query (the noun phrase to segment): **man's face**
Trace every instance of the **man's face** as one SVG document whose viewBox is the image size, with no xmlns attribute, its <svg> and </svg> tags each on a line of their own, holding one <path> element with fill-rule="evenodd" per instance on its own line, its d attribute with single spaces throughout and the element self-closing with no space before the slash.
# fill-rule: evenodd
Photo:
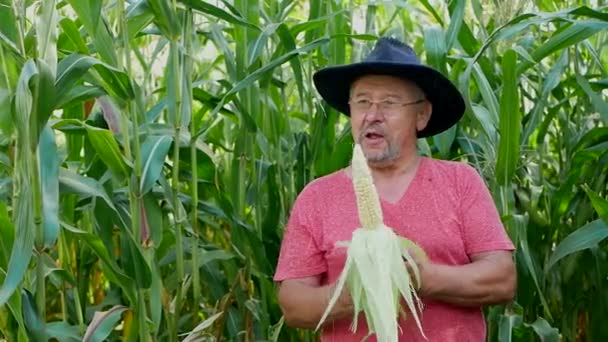
<svg viewBox="0 0 608 342">
<path fill-rule="evenodd" d="M 403 150 L 410 151 L 415 151 L 416 145 L 416 132 L 425 128 L 432 109 L 430 103 L 424 100 L 424 93 L 412 82 L 390 76 L 380 75 L 367 75 L 360 78 L 352 84 L 349 103 L 352 131 L 355 141 L 359 142 L 370 164 L 383 165 L 390 164 L 402 156 Z"/>
</svg>

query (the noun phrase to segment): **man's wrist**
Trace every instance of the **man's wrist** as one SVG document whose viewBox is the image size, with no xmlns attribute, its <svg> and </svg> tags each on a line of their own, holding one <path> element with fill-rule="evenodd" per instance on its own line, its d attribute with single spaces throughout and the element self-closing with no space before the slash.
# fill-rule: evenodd
<svg viewBox="0 0 608 342">
<path fill-rule="evenodd" d="M 418 294 L 422 297 L 429 297 L 433 295 L 433 290 L 431 285 L 435 283 L 434 279 L 436 275 L 437 267 L 429 261 L 425 263 L 419 264 L 420 284 L 419 283 Z"/>
</svg>

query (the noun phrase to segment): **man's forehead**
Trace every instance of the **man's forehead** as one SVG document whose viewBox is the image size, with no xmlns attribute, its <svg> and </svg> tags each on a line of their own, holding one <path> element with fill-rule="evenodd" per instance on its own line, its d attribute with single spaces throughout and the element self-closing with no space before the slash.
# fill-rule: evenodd
<svg viewBox="0 0 608 342">
<path fill-rule="evenodd" d="M 420 90 L 416 84 L 408 80 L 386 75 L 365 75 L 354 81 L 351 85 L 351 95 L 364 95 L 372 92 L 373 91 L 381 91 L 387 95 L 399 96 Z"/>
</svg>

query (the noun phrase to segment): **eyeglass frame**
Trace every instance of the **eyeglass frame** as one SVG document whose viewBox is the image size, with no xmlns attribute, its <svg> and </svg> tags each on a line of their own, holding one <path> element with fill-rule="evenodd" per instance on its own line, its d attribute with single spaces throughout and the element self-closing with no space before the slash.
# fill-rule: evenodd
<svg viewBox="0 0 608 342">
<path fill-rule="evenodd" d="M 381 101 L 374 101 L 366 99 L 362 99 L 358 101 L 369 101 L 369 105 L 366 109 L 356 108 L 361 111 L 366 111 L 372 108 L 373 105 L 376 104 L 378 105 L 378 109 L 383 113 L 390 112 L 398 108 L 405 107 L 411 105 L 419 104 L 424 102 L 428 99 L 423 98 L 418 100 L 410 102 L 402 103 L 395 102 L 392 104 L 396 107 L 388 108 L 386 107 L 386 103 L 392 101 L 385 99 Z M 356 107 L 358 104 L 352 98 L 348 102 L 351 106 Z"/>
</svg>

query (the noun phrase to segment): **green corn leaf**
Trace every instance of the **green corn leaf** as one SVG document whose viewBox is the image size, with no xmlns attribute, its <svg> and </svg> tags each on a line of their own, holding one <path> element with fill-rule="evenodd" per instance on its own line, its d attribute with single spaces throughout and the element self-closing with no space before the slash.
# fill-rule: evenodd
<svg viewBox="0 0 608 342">
<path fill-rule="evenodd" d="M 265 27 L 255 41 L 251 47 L 251 51 L 248 53 L 249 57 L 247 63 L 247 67 L 251 67 L 263 53 L 269 39 L 274 35 L 275 35 L 277 30 L 281 24 L 277 23 L 272 23 Z"/>
<path fill-rule="evenodd" d="M 199 88 L 193 88 L 193 99 L 198 101 L 202 104 L 211 108 L 213 108 L 220 103 L 221 99 Z M 220 109 L 219 113 L 230 118 L 231 120 L 238 119 L 238 117 L 236 113 L 225 107 Z M 161 110 L 164 105 L 164 101 L 159 103 L 158 108 L 154 108 L 154 111 Z M 152 115 L 159 115 L 151 110 L 149 114 Z M 148 118 L 151 119 L 151 117 Z"/>
<path fill-rule="evenodd" d="M 14 227 L 8 212 L 7 205 L 4 201 L 0 201 L 0 267 L 2 270 L 7 270 L 9 265 L 10 255 L 9 251 L 13 245 L 15 237 Z M 18 294 L 13 294 L 7 302 L 7 306 L 17 321 L 19 328 L 19 334 L 24 335 L 25 331 L 25 324 L 23 320 L 21 298 Z M 0 284 L 5 284 L 6 280 L 4 271 L 0 272 Z"/>
<path fill-rule="evenodd" d="M 179 125 L 181 127 L 181 107 L 179 106 L 181 99 L 181 87 L 180 76 L 181 76 L 179 68 L 180 62 L 179 46 L 176 42 L 172 42 L 169 49 L 169 53 L 166 70 L 167 88 L 167 104 L 169 123 L 175 127 Z M 178 116 L 180 123 L 177 122 Z"/>
<path fill-rule="evenodd" d="M 608 223 L 600 219 L 598 219 L 587 224 L 573 232 L 557 245 L 545 268 L 545 272 L 548 272 L 558 261 L 571 254 L 585 249 L 593 247 L 603 240 L 608 237 Z"/>
<path fill-rule="evenodd" d="M 457 126 L 452 126 L 447 130 L 437 135 L 433 136 L 433 141 L 435 145 L 438 148 L 440 157 L 445 159 L 449 158 L 452 146 L 456 138 L 457 130 Z"/>
<path fill-rule="evenodd" d="M 175 40 L 179 38 L 181 31 L 181 26 L 176 13 L 172 6 L 171 2 L 168 0 L 148 0 L 147 2 L 150 9 L 155 15 L 155 22 L 165 37 L 166 37 L 170 40 Z"/>
<path fill-rule="evenodd" d="M 513 330 L 517 327 L 521 325 L 522 321 L 522 316 L 517 314 L 506 314 L 501 316 L 499 324 L 499 329 L 498 342 L 511 342 L 513 339 Z"/>
<path fill-rule="evenodd" d="M 12 0 L 0 0 L 0 36 L 7 46 L 10 46 L 14 51 L 18 51 L 17 45 L 18 37 L 18 27 L 15 16 L 11 8 Z"/>
<path fill-rule="evenodd" d="M 89 19 L 91 24 L 85 25 L 85 30 L 88 25 L 92 28 L 98 28 L 99 30 L 100 25 L 103 25 L 102 18 L 102 12 L 103 0 L 89 0 L 88 3 L 88 7 L 80 7 L 81 11 L 77 14 L 83 13 L 82 9 L 88 9 L 88 20 L 84 21 L 88 23 Z"/>
<path fill-rule="evenodd" d="M 267 206 L 269 210 L 265 214 L 261 223 L 264 236 L 272 236 L 276 234 L 276 229 L 272 227 L 280 226 L 280 215 L 276 215 L 281 211 L 280 204 L 280 190 L 276 180 L 277 176 L 276 166 L 272 165 L 268 168 L 268 175 L 261 185 L 266 187 L 266 192 L 268 196 Z M 267 250 L 270 249 L 268 245 Z"/>
<path fill-rule="evenodd" d="M 488 79 L 481 68 L 477 63 L 473 68 L 473 76 L 475 79 L 485 105 L 488 111 L 489 116 L 488 118 L 494 127 L 498 128 L 499 124 L 500 110 L 500 106 L 493 89 Z"/>
<path fill-rule="evenodd" d="M 38 57 L 42 59 L 48 67 L 53 78 L 55 77 L 57 68 L 57 30 L 59 15 L 56 9 L 56 0 L 46 0 L 41 3 L 41 12 L 36 18 L 36 29 L 38 40 L 37 44 L 38 52 Z"/>
<path fill-rule="evenodd" d="M 477 105 L 472 105 L 471 108 L 474 115 L 488 140 L 493 143 L 488 146 L 494 146 L 498 140 L 497 137 L 497 127 L 493 124 L 490 113 L 485 107 Z"/>
<path fill-rule="evenodd" d="M 34 341 L 46 341 L 48 338 L 44 324 L 37 309 L 35 299 L 31 293 L 27 290 L 23 290 L 21 298 L 23 307 L 22 308 L 23 316 L 29 338 Z"/>
<path fill-rule="evenodd" d="M 340 135 L 336 139 L 335 147 L 329 160 L 330 166 L 331 169 L 336 170 L 347 166 L 352 158 L 352 147 L 354 143 L 352 132 L 350 125 L 348 125 Z"/>
<path fill-rule="evenodd" d="M 58 66 L 57 77 L 55 84 L 57 90 L 57 103 L 65 103 L 67 96 L 74 87 L 92 67 L 96 70 L 100 77 L 98 85 L 105 89 L 112 97 L 122 99 L 130 99 L 134 97 L 134 91 L 130 85 L 129 76 L 123 72 L 115 68 L 92 57 L 74 53 L 61 60 Z"/>
<path fill-rule="evenodd" d="M 86 129 L 82 126 L 84 125 L 82 121 L 78 119 L 70 118 L 72 119 L 61 119 L 50 122 L 52 128 L 58 130 L 68 133 L 86 134 Z"/>
<path fill-rule="evenodd" d="M 151 274 L 152 276 L 150 290 L 150 318 L 152 322 L 152 327 L 154 335 L 158 334 L 158 330 L 161 329 L 161 325 L 163 309 L 162 304 L 163 279 L 160 273 L 158 268 L 158 264 L 152 264 L 151 267 Z M 160 241 L 159 243 L 155 246 L 160 246 Z"/>
<path fill-rule="evenodd" d="M 79 31 L 79 30 L 74 21 L 69 18 L 64 18 L 58 21 L 63 33 L 76 49 L 76 52 L 80 53 L 85 55 L 89 53 L 89 51 L 83 38 Z M 61 89 L 58 90 L 61 91 Z"/>
<path fill-rule="evenodd" d="M 457 39 L 462 27 L 464 23 L 464 17 L 467 0 L 457 0 L 450 3 L 451 13 L 450 23 L 447 30 L 445 43 L 446 47 L 445 51 L 449 51 L 453 46 Z"/>
<path fill-rule="evenodd" d="M 348 11 L 342 10 L 334 12 L 328 13 L 327 15 L 308 20 L 309 21 L 294 24 L 289 30 L 294 38 L 298 36 L 302 32 L 311 32 L 316 29 L 323 27 L 329 21 L 333 18 L 339 15 L 344 15 Z"/>
<path fill-rule="evenodd" d="M 85 333 L 82 342 L 101 342 L 106 340 L 116 325 L 120 320 L 124 311 L 128 310 L 128 308 L 120 305 L 116 305 L 107 311 L 99 312 L 95 312 L 94 316 Z"/>
<path fill-rule="evenodd" d="M 180 70 L 181 93 L 180 122 L 182 129 L 186 130 L 189 126 L 192 119 L 193 111 L 193 88 L 195 87 L 193 83 L 193 73 L 195 69 L 194 59 L 190 57 L 194 52 L 192 46 L 195 40 L 195 34 L 193 26 L 193 14 L 189 11 L 184 17 L 184 26 L 189 27 L 184 29 L 184 39 L 186 47 L 186 51 L 182 60 Z M 193 128 L 191 129 L 194 131 L 197 129 Z"/>
<path fill-rule="evenodd" d="M 608 201 L 606 198 L 602 198 L 599 194 L 597 194 L 590 189 L 586 184 L 583 187 L 588 196 L 591 201 L 593 206 L 600 217 L 608 224 Z"/>
<path fill-rule="evenodd" d="M 88 125 L 85 126 L 90 141 L 100 158 L 105 164 L 116 176 L 122 179 L 126 178 L 129 173 L 129 168 L 121 152 L 118 144 L 111 131 L 104 129 L 102 129 Z"/>
<path fill-rule="evenodd" d="M 75 105 L 81 104 L 89 100 L 97 98 L 107 94 L 101 87 L 97 86 L 76 85 L 72 87 L 65 93 L 58 97 L 58 101 L 62 101 L 56 104 L 57 109 L 64 109 L 72 107 Z"/>
<path fill-rule="evenodd" d="M 110 98 L 106 96 L 103 96 L 96 99 L 97 103 L 98 103 L 102 110 L 103 119 L 107 125 L 109 129 L 115 136 L 119 136 L 123 133 L 123 129 L 121 125 L 121 112 L 116 103 Z"/>
<path fill-rule="evenodd" d="M 47 336 L 51 339 L 55 339 L 59 342 L 81 342 L 82 338 L 80 335 L 78 326 L 69 325 L 68 323 L 64 322 L 52 322 L 46 324 L 46 328 L 45 328 Z"/>
<path fill-rule="evenodd" d="M 54 81 L 55 78 L 51 71 L 44 61 L 38 59 L 37 63 L 38 75 L 36 75 L 32 91 L 34 95 L 32 112 L 30 118 L 30 144 L 32 149 L 36 149 L 38 145 L 38 141 L 41 133 L 48 121 L 55 107 L 56 99 L 56 95 Z"/>
<path fill-rule="evenodd" d="M 89 197 L 97 197 L 103 199 L 111 208 L 115 208 L 113 203 L 103 187 L 98 181 L 92 178 L 83 176 L 64 168 L 60 168 L 59 175 L 60 189 L 61 193 L 70 193 L 79 195 L 86 198 Z"/>
<path fill-rule="evenodd" d="M 48 259 L 46 255 L 44 269 L 44 274 L 45 278 L 51 277 L 53 282 L 55 284 L 59 287 L 62 282 L 64 282 L 72 286 L 77 286 L 76 280 L 72 274 L 67 271 L 67 270 L 55 267 L 54 261 Z M 53 279 L 58 279 L 55 282 Z"/>
<path fill-rule="evenodd" d="M 588 81 L 584 77 L 579 74 L 576 74 L 576 81 L 584 91 L 589 97 L 593 106 L 597 112 L 601 115 L 603 121 L 608 125 L 608 103 L 603 99 L 601 95 L 593 91 Z"/>
<path fill-rule="evenodd" d="M 242 16 L 236 16 L 232 14 L 227 12 L 220 8 L 211 4 L 210 2 L 199 0 L 179 0 L 177 1 L 189 7 L 198 12 L 218 18 L 226 21 L 232 24 L 239 25 L 252 28 L 261 31 L 260 28 L 244 19 Z"/>
<path fill-rule="evenodd" d="M 220 29 L 216 24 L 211 29 L 211 38 L 221 53 L 225 62 L 226 68 L 226 74 L 229 79 L 237 79 L 237 76 L 235 52 L 231 48 L 227 39 L 222 33 Z"/>
<path fill-rule="evenodd" d="M 608 29 L 608 22 L 600 22 L 593 20 L 576 22 L 567 28 L 556 33 L 549 39 L 547 41 L 543 42 L 541 46 L 531 53 L 534 60 L 539 61 L 553 53 L 578 43 L 603 30 Z M 527 61 L 518 65 L 518 75 L 526 69 L 533 65 Z"/>
<path fill-rule="evenodd" d="M 94 234 L 80 230 L 63 222 L 61 224 L 62 228 L 68 231 L 76 236 L 93 251 L 102 262 L 105 276 L 112 282 L 118 284 L 132 303 L 136 302 L 135 299 L 136 298 L 135 291 L 136 287 L 132 279 L 125 275 L 110 254 L 102 240 Z"/>
<path fill-rule="evenodd" d="M 431 5 L 431 3 L 427 0 L 421 0 L 420 2 L 424 7 L 426 9 L 430 12 L 435 20 L 442 26 L 444 25 L 442 18 L 442 16 L 438 14 L 439 13 L 435 10 L 435 6 Z"/>
<path fill-rule="evenodd" d="M 448 76 L 447 71 L 447 65 L 446 61 L 447 53 L 446 39 L 444 31 L 440 27 L 434 26 L 424 29 L 424 39 L 427 61 L 428 64 L 440 71 L 443 75 Z"/>
<path fill-rule="evenodd" d="M 13 294 L 21 282 L 27 270 L 33 251 L 34 244 L 36 236 L 36 228 L 34 222 L 34 210 L 31 196 L 27 195 L 33 193 L 28 178 L 23 176 L 24 170 L 19 171 L 21 180 L 21 186 L 20 190 L 23 195 L 18 197 L 13 209 L 15 213 L 14 226 L 19 227 L 15 236 L 5 278 L 0 289 L 0 306 L 3 306 Z"/>
<path fill-rule="evenodd" d="M 138 35 L 145 28 L 151 23 L 152 23 L 155 17 L 148 4 L 147 0 L 138 0 L 140 1 L 132 2 L 128 7 L 126 16 L 127 18 L 127 26 L 130 40 Z"/>
<path fill-rule="evenodd" d="M 557 328 L 551 326 L 546 320 L 539 316 L 532 324 L 524 323 L 524 325 L 533 329 L 539 337 L 541 342 L 557 342 L 561 340 L 559 332 Z"/>
<path fill-rule="evenodd" d="M 203 333 L 207 328 L 211 327 L 213 323 L 223 315 L 223 312 L 219 312 L 211 316 L 206 319 L 194 328 L 186 337 L 182 342 L 192 342 L 199 341 Z"/>
<path fill-rule="evenodd" d="M 0 43 L 2 43 L 6 46 L 10 48 L 12 53 L 16 56 L 20 57 L 20 50 L 16 44 L 14 42 L 4 35 L 4 33 L 0 32 Z"/>
<path fill-rule="evenodd" d="M 163 168 L 164 162 L 172 142 L 172 136 L 149 136 L 142 145 L 141 150 L 141 157 L 143 162 L 142 169 L 142 176 L 140 182 L 140 192 L 142 195 L 147 193 L 158 179 Z"/>
<path fill-rule="evenodd" d="M 486 40 L 482 46 L 480 47 L 470 63 L 470 68 L 474 64 L 489 47 L 498 41 L 509 39 L 515 35 L 525 32 L 529 26 L 538 25 L 553 21 L 572 21 L 569 15 L 575 14 L 603 20 L 605 21 L 606 14 L 598 11 L 593 10 L 585 6 L 565 11 L 558 12 L 534 13 L 526 13 L 518 16 L 502 26 L 497 28 Z M 553 52 L 570 45 L 576 43 L 592 34 L 592 31 L 598 32 L 600 30 L 605 28 L 608 23 L 594 20 L 577 22 L 568 29 L 564 30 L 557 34 L 547 41 L 533 53 L 536 62 Z M 534 64 L 523 62 L 518 67 L 518 75 Z"/>
<path fill-rule="evenodd" d="M 124 222 L 130 222 L 130 214 L 125 207 L 119 205 L 118 212 L 123 221 L 117 222 L 121 228 L 123 233 L 121 237 L 122 262 L 123 268 L 126 275 L 135 280 L 135 285 L 140 289 L 147 289 L 151 286 L 152 276 L 149 263 L 145 259 L 142 245 L 148 238 L 143 228 L 141 228 L 141 236 L 134 237 L 132 232 Z M 146 212 L 144 212 L 139 216 L 144 216 Z M 140 221 L 140 226 L 143 224 Z"/>
<path fill-rule="evenodd" d="M 298 56 L 289 61 L 291 65 L 301 101 L 301 106 L 306 96 L 303 78 L 302 65 Z M 296 49 L 296 43 L 295 38 L 292 34 L 287 26 L 283 23 L 277 28 L 277 33 L 281 40 L 282 48 L 288 51 Z"/>
<path fill-rule="evenodd" d="M 223 5 L 234 15 L 241 17 L 243 17 L 243 12 L 239 11 L 240 10 L 235 7 L 235 5 L 231 4 L 231 1 L 225 0 L 221 0 L 222 5 Z M 256 14 L 257 14 L 258 7 L 259 8 L 257 4 L 253 4 L 250 6 L 246 6 L 244 9 L 245 12 L 252 12 Z M 240 6 L 238 0 L 237 2 L 233 2 L 238 6 L 243 7 L 241 4 Z"/>
<path fill-rule="evenodd" d="M 59 159 L 53 130 L 48 125 L 42 133 L 38 150 L 39 166 L 42 191 L 42 210 L 43 215 L 42 219 L 44 243 L 45 247 L 51 247 L 57 239 L 59 232 Z"/>
<path fill-rule="evenodd" d="M 591 8 L 587 6 L 581 6 L 576 8 L 575 8 L 564 11 L 563 13 L 569 13 L 567 14 L 597 19 L 603 21 L 608 22 L 608 13 L 606 13 L 605 8 L 596 10 Z M 561 13 L 560 11 L 556 13 Z"/>
<path fill-rule="evenodd" d="M 0 201 L 0 266 L 2 269 L 6 269 L 10 259 L 9 260 L 10 255 L 8 252 L 10 251 L 14 240 L 14 235 L 15 233 L 13 225 L 9 215 L 7 205 L 4 201 Z M 0 279 L 4 284 L 4 273 L 0 271 Z"/>
<path fill-rule="evenodd" d="M 163 98 L 155 104 L 145 115 L 146 121 L 151 126 L 153 125 L 155 120 L 161 115 L 163 110 L 167 108 L 167 98 Z M 199 91 L 205 94 L 204 96 L 206 100 L 208 94 L 209 98 L 213 98 L 213 96 L 203 91 L 196 87 L 193 91 L 193 98 L 198 101 L 197 94 L 199 94 Z M 171 126 L 167 127 L 172 130 L 170 133 L 175 129 Z M 204 100 L 199 100 L 205 104 Z M 219 102 L 219 98 L 215 103 Z"/>
<path fill-rule="evenodd" d="M 233 88 L 225 94 L 222 102 L 226 102 L 229 98 L 243 89 L 248 87 L 261 78 L 268 72 L 289 60 L 297 55 L 304 54 L 325 44 L 331 40 L 328 38 L 321 38 L 294 50 L 292 50 L 251 73 L 242 80 L 235 84 Z M 220 109 L 216 107 L 216 111 Z"/>
<path fill-rule="evenodd" d="M 597 127 L 588 131 L 585 135 L 580 138 L 576 144 L 572 149 L 573 152 L 578 152 L 587 149 L 591 147 L 608 141 L 608 127 Z"/>
<path fill-rule="evenodd" d="M 28 137 L 29 123 L 32 110 L 33 102 L 34 101 L 30 87 L 30 80 L 38 75 L 38 68 L 35 62 L 31 59 L 24 63 L 19 76 L 19 80 L 17 83 L 17 90 L 15 94 L 15 109 L 13 116 L 14 124 L 21 139 Z"/>
<path fill-rule="evenodd" d="M 331 40 L 328 38 L 321 38 L 306 45 L 291 51 L 290 51 L 251 73 L 245 78 L 234 85 L 232 89 L 225 94 L 220 103 L 214 110 L 215 114 L 221 107 L 225 103 L 241 90 L 252 85 L 256 81 L 265 76 L 265 74 L 294 57 L 298 55 L 306 53 L 323 45 Z M 242 118 L 247 120 L 244 121 L 249 123 L 250 129 L 255 129 L 255 124 L 251 118 L 245 113 L 241 113 Z"/>
<path fill-rule="evenodd" d="M 22 68 L 17 87 L 15 98 L 15 110 L 13 120 L 21 139 L 29 138 L 30 148 L 33 149 L 37 147 L 38 134 L 44 125 L 38 126 L 47 120 L 51 113 L 52 109 L 52 104 L 47 103 L 53 99 L 49 99 L 44 89 L 49 88 L 54 89 L 53 83 L 47 84 L 51 77 L 48 71 L 40 70 L 40 67 L 45 67 L 43 62 L 38 63 L 33 60 L 28 60 Z M 35 99 L 33 94 L 39 95 Z"/>
<path fill-rule="evenodd" d="M 531 134 L 536 130 L 540 124 L 542 115 L 546 106 L 550 93 L 554 89 L 559 85 L 560 80 L 564 73 L 564 71 L 568 64 L 568 54 L 564 51 L 544 79 L 542 85 L 542 91 L 538 101 L 535 105 L 525 127 L 522 141 L 527 141 Z M 544 135 L 539 135 L 537 141 L 543 141 Z"/>
<path fill-rule="evenodd" d="M 97 52 L 100 56 L 102 60 L 110 65 L 114 66 L 118 66 L 118 60 L 113 42 L 113 38 L 106 24 L 102 18 L 102 0 L 92 0 L 88 1 L 74 0 L 68 0 L 69 3 L 78 16 L 84 28 L 92 38 L 92 42 Z"/>
<path fill-rule="evenodd" d="M 518 256 L 517 260 L 522 262 L 528 271 L 533 281 L 540 298 L 546 317 L 552 321 L 553 319 L 550 309 L 547 302 L 545 293 L 541 286 L 543 279 L 543 275 L 538 265 L 533 258 L 533 253 L 530 248 L 526 234 L 518 234 L 519 240 Z M 524 231 L 526 223 L 519 215 L 514 218 L 516 219 L 515 223 L 519 226 L 519 231 Z"/>
<path fill-rule="evenodd" d="M 13 129 L 13 121 L 11 117 L 11 95 L 7 89 L 0 89 L 0 134 L 9 135 Z"/>
<path fill-rule="evenodd" d="M 517 56 L 514 50 L 508 50 L 503 57 L 503 90 L 501 95 L 500 112 L 500 123 L 499 127 L 500 135 L 500 143 L 498 149 L 498 159 L 496 165 L 496 175 L 498 182 L 504 186 L 511 184 L 519 159 L 519 152 L 521 129 L 521 115 L 519 106 L 518 83 L 516 71 Z"/>
</svg>

